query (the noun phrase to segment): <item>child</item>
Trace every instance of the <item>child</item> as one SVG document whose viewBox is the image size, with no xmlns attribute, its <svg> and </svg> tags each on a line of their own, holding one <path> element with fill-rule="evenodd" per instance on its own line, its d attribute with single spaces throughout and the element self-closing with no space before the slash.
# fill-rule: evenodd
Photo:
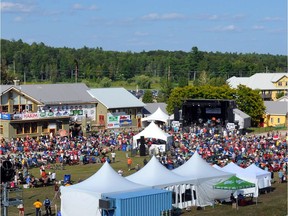
<svg viewBox="0 0 288 216">
<path fill-rule="evenodd" d="M 22 203 L 17 206 L 17 207 L 19 210 L 19 216 L 24 216 L 24 205 Z"/>
</svg>

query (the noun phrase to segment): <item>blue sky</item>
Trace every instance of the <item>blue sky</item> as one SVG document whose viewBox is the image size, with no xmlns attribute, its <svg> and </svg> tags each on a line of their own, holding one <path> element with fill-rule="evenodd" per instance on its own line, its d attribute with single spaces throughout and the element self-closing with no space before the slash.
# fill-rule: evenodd
<svg viewBox="0 0 288 216">
<path fill-rule="evenodd" d="M 287 55 L 287 0 L 281 0 L 159 0 L 48 0 L 28 0 L 10 1 L 1 0 L 1 38 L 11 40 L 21 39 L 30 44 L 34 42 L 38 43 L 42 42 L 49 46 L 60 47 L 80 48 L 86 46 L 91 48 L 100 47 L 104 50 L 137 52 L 155 50 L 167 50 L 171 51 L 180 50 L 187 52 L 196 45 L 200 51 L 223 52 L 275 54 Z"/>
</svg>

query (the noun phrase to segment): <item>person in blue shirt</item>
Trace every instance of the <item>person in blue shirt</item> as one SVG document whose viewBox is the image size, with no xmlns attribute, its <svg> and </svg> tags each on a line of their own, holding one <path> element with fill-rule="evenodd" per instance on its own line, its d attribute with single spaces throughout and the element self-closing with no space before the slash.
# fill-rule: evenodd
<svg viewBox="0 0 288 216">
<path fill-rule="evenodd" d="M 51 208 L 51 202 L 48 198 L 47 196 L 43 203 L 44 206 L 46 211 L 46 216 L 51 216 L 52 215 Z"/>
</svg>

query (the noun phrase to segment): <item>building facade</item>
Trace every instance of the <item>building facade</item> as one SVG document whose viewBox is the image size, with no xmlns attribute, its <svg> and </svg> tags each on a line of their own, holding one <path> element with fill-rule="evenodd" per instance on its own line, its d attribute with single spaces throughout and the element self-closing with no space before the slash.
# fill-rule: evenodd
<svg viewBox="0 0 288 216">
<path fill-rule="evenodd" d="M 86 124 L 91 121 L 95 121 L 97 101 L 87 93 L 88 87 L 84 84 L 38 84 L 36 85 L 1 85 L 1 89 L 0 124 L 0 137 L 7 139 L 12 138 L 20 138 L 28 136 L 34 138 L 45 135 L 54 135 L 60 131 L 60 130 L 71 131 L 76 124 L 80 125 L 80 130 L 86 130 L 86 125 L 82 125 L 83 121 Z"/>
<path fill-rule="evenodd" d="M 234 76 L 228 79 L 227 82 L 232 88 L 237 88 L 239 84 L 240 85 L 244 85 L 254 90 L 258 89 L 261 93 L 261 97 L 266 101 L 274 101 L 283 96 L 288 94 L 288 73 L 257 73 L 249 77 L 236 77 Z"/>
<path fill-rule="evenodd" d="M 124 88 L 98 88 L 94 89 L 91 89 L 88 91 L 91 96 L 95 98 L 98 102 L 96 109 L 97 114 L 96 117 L 96 124 L 92 127 L 99 128 L 108 128 L 106 129 L 125 127 L 141 127 L 141 122 L 142 112 L 141 112 L 145 104 L 137 98 Z"/>
</svg>

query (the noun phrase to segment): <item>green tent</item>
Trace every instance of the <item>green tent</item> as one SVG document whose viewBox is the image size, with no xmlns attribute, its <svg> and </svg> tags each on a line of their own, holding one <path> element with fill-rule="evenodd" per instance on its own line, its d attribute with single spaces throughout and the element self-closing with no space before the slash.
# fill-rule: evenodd
<svg viewBox="0 0 288 216">
<path fill-rule="evenodd" d="M 237 190 L 246 188 L 250 188 L 255 187 L 255 184 L 241 179 L 235 176 L 233 176 L 228 179 L 215 185 L 214 186 L 215 189 L 232 190 Z"/>
<path fill-rule="evenodd" d="M 233 176 L 228 179 L 213 186 L 216 189 L 229 190 L 236 191 L 242 189 L 255 187 L 255 184 L 241 179 L 235 176 Z M 236 199 L 236 204 L 238 210 L 238 196 Z M 257 197 L 256 199 L 256 205 L 257 203 Z"/>
</svg>

